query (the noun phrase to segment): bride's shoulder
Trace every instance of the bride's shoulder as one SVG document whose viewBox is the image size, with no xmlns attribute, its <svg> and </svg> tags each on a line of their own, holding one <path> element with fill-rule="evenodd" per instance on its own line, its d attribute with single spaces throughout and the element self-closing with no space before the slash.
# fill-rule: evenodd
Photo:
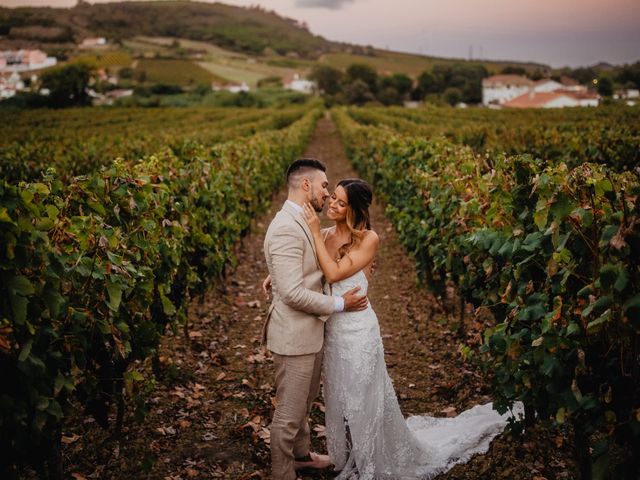
<svg viewBox="0 0 640 480">
<path fill-rule="evenodd" d="M 380 240 L 378 234 L 373 230 L 367 230 L 364 232 L 363 239 L 363 243 L 366 243 L 370 245 L 378 246 Z"/>
<path fill-rule="evenodd" d="M 374 230 L 370 229 L 364 231 L 364 237 L 362 238 L 367 238 L 372 239 L 379 240 L 379 236 L 378 235 Z"/>
</svg>

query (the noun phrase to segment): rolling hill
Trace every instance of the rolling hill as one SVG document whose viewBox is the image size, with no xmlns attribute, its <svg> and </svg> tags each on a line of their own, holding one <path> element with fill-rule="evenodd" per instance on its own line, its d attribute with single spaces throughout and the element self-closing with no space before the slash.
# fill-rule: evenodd
<svg viewBox="0 0 640 480">
<path fill-rule="evenodd" d="M 66 52 L 73 57 L 76 44 L 86 37 L 104 36 L 112 43 L 126 47 L 130 51 L 149 51 L 151 43 L 155 43 L 155 55 L 162 55 L 163 46 L 156 41 L 149 42 L 139 39 L 180 39 L 182 45 L 196 41 L 201 51 L 204 44 L 219 49 L 212 53 L 208 47 L 199 65 L 220 77 L 235 80 L 246 76 L 252 84 L 267 76 L 288 76 L 294 72 L 307 70 L 318 61 L 343 69 L 352 62 L 369 63 L 381 73 L 404 73 L 414 76 L 438 63 L 448 64 L 467 61 L 389 51 L 330 41 L 309 31 L 305 24 L 259 7 L 242 8 L 219 3 L 206 3 L 183 0 L 168 1 L 129 2 L 91 4 L 82 1 L 73 8 L 40 8 L 34 7 L 0 8 L 0 47 L 37 46 L 51 52 Z M 474 61 L 485 66 L 491 72 L 497 72 L 508 65 L 517 65 L 528 70 L 547 69 L 545 65 L 531 63 Z"/>
</svg>

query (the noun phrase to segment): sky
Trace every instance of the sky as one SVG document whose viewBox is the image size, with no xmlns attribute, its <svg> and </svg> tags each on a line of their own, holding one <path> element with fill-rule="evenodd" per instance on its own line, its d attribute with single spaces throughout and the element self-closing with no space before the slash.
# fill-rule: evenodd
<svg viewBox="0 0 640 480">
<path fill-rule="evenodd" d="M 502 60 L 533 61 L 547 64 L 553 67 L 591 65 L 603 61 L 615 64 L 628 63 L 640 60 L 640 0 L 353 0 L 226 0 L 222 3 L 243 6 L 259 4 L 282 15 L 307 22 L 311 31 L 331 40 L 445 57 Z M 0 0 L 0 5 L 13 7 L 26 5 L 67 7 L 75 4 L 77 0 Z M 93 3 L 106 0 L 89 0 Z"/>
</svg>

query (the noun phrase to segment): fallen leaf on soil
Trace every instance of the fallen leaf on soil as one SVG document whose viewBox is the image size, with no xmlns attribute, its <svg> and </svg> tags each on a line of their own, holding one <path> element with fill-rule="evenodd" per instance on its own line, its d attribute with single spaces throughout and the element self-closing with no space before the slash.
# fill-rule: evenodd
<svg viewBox="0 0 640 480">
<path fill-rule="evenodd" d="M 82 437 L 76 434 L 72 434 L 71 436 L 65 436 L 63 435 L 61 439 L 62 443 L 66 444 L 70 444 L 75 442 Z"/>
<path fill-rule="evenodd" d="M 256 471 L 247 476 L 242 477 L 242 480 L 248 480 L 256 478 L 264 478 L 265 473 L 263 471 L 259 470 L 257 471 Z"/>
<path fill-rule="evenodd" d="M 247 386 L 253 389 L 255 389 L 256 388 L 255 383 L 247 379 L 242 379 L 242 384 Z"/>
<path fill-rule="evenodd" d="M 79 473 L 75 472 L 70 475 L 76 480 L 86 480 L 86 477 Z"/>
<path fill-rule="evenodd" d="M 221 373 L 216 377 L 216 381 L 219 381 L 225 378 L 227 373 L 223 372 Z"/>
<path fill-rule="evenodd" d="M 156 428 L 156 432 L 157 432 L 163 435 L 175 435 L 176 433 L 176 429 L 170 426 L 168 427 L 160 427 Z"/>
<path fill-rule="evenodd" d="M 446 414 L 447 417 L 455 417 L 457 413 L 455 407 L 448 407 L 440 411 L 445 414 Z"/>
<path fill-rule="evenodd" d="M 316 435 L 318 438 L 325 437 L 326 435 L 326 430 L 325 426 L 321 425 L 317 424 L 319 425 L 315 425 L 313 429 L 316 433 Z"/>
<path fill-rule="evenodd" d="M 185 398 L 186 394 L 185 396 L 184 389 L 181 387 L 176 387 L 172 392 L 171 390 L 171 395 L 177 396 L 177 397 L 181 398 Z"/>
<path fill-rule="evenodd" d="M 266 360 L 266 356 L 262 353 L 256 353 L 258 354 L 253 354 L 246 358 L 249 363 L 264 363 Z"/>
<path fill-rule="evenodd" d="M 240 427 L 242 429 L 249 427 L 250 428 L 255 432 L 257 432 L 262 428 L 261 421 L 262 420 L 261 416 L 257 415 L 256 415 L 248 422 Z"/>
<path fill-rule="evenodd" d="M 189 335 L 188 333 L 190 339 L 201 338 L 202 338 L 203 334 L 199 331 L 189 331 Z"/>
<path fill-rule="evenodd" d="M 270 444 L 270 431 L 266 428 L 263 427 L 258 433 L 257 431 L 257 436 L 267 444 Z"/>
<path fill-rule="evenodd" d="M 253 308 L 260 308 L 261 305 L 259 300 L 252 300 L 254 301 L 249 301 L 247 304 L 248 307 Z"/>
</svg>

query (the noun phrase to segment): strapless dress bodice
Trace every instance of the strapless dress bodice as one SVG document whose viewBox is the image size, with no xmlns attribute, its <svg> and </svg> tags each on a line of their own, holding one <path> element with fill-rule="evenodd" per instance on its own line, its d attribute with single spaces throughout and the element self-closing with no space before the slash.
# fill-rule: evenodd
<svg viewBox="0 0 640 480">
<path fill-rule="evenodd" d="M 361 287 L 359 294 L 366 295 L 368 287 L 368 281 L 362 269 L 351 276 L 331 284 L 331 291 L 332 295 L 337 296 L 342 295 L 353 288 L 357 287 L 357 286 Z"/>
</svg>

